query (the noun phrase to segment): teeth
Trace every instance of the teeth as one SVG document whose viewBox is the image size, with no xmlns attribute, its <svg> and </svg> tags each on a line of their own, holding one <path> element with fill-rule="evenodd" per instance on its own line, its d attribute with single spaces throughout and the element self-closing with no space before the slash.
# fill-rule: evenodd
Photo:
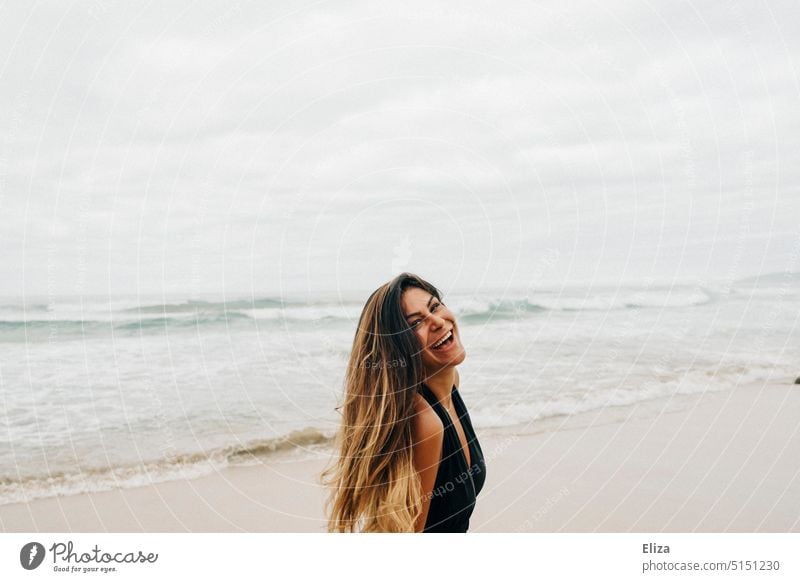
<svg viewBox="0 0 800 582">
<path fill-rule="evenodd" d="M 450 331 L 449 331 L 445 337 L 444 337 L 438 342 L 432 346 L 433 349 L 437 348 L 450 338 L 452 334 L 452 330 Z"/>
</svg>

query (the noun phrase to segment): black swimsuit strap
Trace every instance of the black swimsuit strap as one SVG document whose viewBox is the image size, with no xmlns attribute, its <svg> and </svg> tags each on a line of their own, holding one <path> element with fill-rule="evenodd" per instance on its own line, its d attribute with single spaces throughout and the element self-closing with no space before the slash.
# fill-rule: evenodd
<svg viewBox="0 0 800 582">
<path fill-rule="evenodd" d="M 471 425 L 465 405 L 456 386 L 452 386 L 451 393 L 454 409 L 460 421 L 467 440 L 467 449 L 472 466 L 468 466 L 467 456 L 455 425 L 455 420 L 426 383 L 422 383 L 418 390 L 444 424 L 444 433 L 441 456 L 424 531 L 429 532 L 466 532 L 478 492 L 482 489 L 485 478 L 485 464 L 480 447 Z"/>
</svg>

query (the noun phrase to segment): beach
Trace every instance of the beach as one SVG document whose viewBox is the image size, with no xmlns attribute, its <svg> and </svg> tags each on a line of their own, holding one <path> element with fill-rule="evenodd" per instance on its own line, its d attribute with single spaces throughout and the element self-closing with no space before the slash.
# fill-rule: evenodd
<svg viewBox="0 0 800 582">
<path fill-rule="evenodd" d="M 470 532 L 800 532 L 800 386 L 785 383 L 751 384 L 722 391 L 675 396 L 624 406 L 609 406 L 578 414 L 552 417 L 510 429 L 477 431 L 487 462 L 487 479 L 471 519 Z M 266 456 L 253 466 L 229 466 L 209 475 L 116 490 L 60 496 L 0 506 L 0 528 L 5 532 L 324 532 L 324 492 L 318 477 L 332 451 L 323 446 L 314 458 L 299 458 L 291 454 Z"/>
</svg>

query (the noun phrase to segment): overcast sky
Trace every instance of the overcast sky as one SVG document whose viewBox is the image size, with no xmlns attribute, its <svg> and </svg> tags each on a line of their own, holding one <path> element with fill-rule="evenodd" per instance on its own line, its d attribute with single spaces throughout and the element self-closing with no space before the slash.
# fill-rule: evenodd
<svg viewBox="0 0 800 582">
<path fill-rule="evenodd" d="M 661 2 L 270 2 L 132 3 L 95 1 L 4 4 L 0 10 L 0 294 L 225 293 L 371 290 L 400 270 L 416 271 L 446 290 L 567 282 L 714 281 L 800 268 L 800 10 L 796 1 L 703 3 Z"/>
</svg>

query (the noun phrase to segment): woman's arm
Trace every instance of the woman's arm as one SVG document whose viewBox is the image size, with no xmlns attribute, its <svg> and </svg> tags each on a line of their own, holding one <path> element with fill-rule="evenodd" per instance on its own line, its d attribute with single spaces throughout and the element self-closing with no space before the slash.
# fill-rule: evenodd
<svg viewBox="0 0 800 582">
<path fill-rule="evenodd" d="M 420 476 L 423 500 L 422 511 L 415 525 L 415 532 L 422 532 L 426 522 L 441 457 L 443 438 L 443 424 L 431 407 L 420 397 L 421 402 L 418 402 L 414 419 L 414 440 L 413 459 L 415 467 Z"/>
</svg>

